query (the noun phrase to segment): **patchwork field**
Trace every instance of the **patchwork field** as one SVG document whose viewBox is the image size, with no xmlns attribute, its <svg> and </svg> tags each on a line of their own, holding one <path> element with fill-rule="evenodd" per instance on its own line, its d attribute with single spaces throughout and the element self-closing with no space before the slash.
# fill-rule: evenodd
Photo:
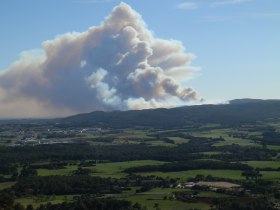
<svg viewBox="0 0 280 210">
<path fill-rule="evenodd" d="M 146 176 L 153 175 L 165 178 L 169 177 L 170 178 L 174 178 L 174 179 L 178 178 L 182 181 L 186 181 L 190 178 L 194 178 L 197 175 L 201 175 L 205 176 L 210 175 L 214 177 L 222 178 L 226 179 L 241 180 L 245 178 L 241 176 L 242 172 L 243 171 L 233 170 L 206 170 L 200 169 L 202 170 L 191 170 L 187 171 L 171 172 L 167 172 L 141 173 L 137 173 L 143 176 Z"/>
<path fill-rule="evenodd" d="M 60 133 L 67 133 L 67 129 L 63 132 L 57 132 L 62 128 L 57 128 L 53 135 L 59 135 L 53 141 L 46 138 L 43 145 L 15 145 L 11 147 L 5 138 L 0 139 L 1 160 L 0 191 L 1 195 L 16 192 L 15 201 L 25 206 L 30 205 L 36 208 L 42 205 L 60 204 L 64 202 L 74 204 L 80 199 L 94 199 L 113 198 L 119 202 L 123 200 L 129 201 L 138 208 L 140 203 L 143 210 L 184 210 L 197 209 L 204 210 L 209 209 L 217 204 L 238 206 L 240 202 L 246 206 L 255 205 L 262 198 L 266 198 L 260 202 L 268 206 L 273 203 L 280 202 L 279 188 L 280 174 L 280 141 L 278 145 L 277 139 L 279 124 L 268 124 L 262 123 L 229 128 L 221 125 L 222 124 L 196 125 L 192 128 L 155 129 L 141 128 L 105 129 L 101 132 L 91 133 L 81 133 L 77 128 L 78 134 L 73 137 L 59 137 Z M 229 183 L 237 188 L 226 187 L 222 184 Z M 268 132 L 271 136 L 264 138 L 264 132 Z M 267 145 L 265 141 L 273 143 Z M 34 133 L 33 129 L 28 133 Z M 38 129 L 35 125 L 34 129 Z"/>
</svg>

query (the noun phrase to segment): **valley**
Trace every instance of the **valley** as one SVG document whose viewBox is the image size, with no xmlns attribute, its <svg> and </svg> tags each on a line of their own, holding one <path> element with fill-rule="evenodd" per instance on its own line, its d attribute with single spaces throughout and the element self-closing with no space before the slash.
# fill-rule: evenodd
<svg viewBox="0 0 280 210">
<path fill-rule="evenodd" d="M 80 126 L 76 123 L 55 122 L 33 123 L 2 123 L 1 127 L 0 138 L 1 145 L 0 150 L 0 209 L 7 209 L 8 204 L 13 209 L 36 209 L 40 210 L 57 209 L 68 209 L 67 205 L 77 206 L 95 203 L 119 206 L 119 209 L 156 209 L 167 210 L 174 209 L 178 210 L 182 209 L 278 209 L 280 204 L 280 118 L 262 118 L 257 121 L 237 122 L 228 117 L 222 123 L 212 122 L 196 122 L 192 121 L 192 116 L 185 116 L 189 120 L 186 124 L 170 126 L 123 126 L 121 120 L 119 126 L 101 125 L 91 125 L 80 122 Z"/>
</svg>

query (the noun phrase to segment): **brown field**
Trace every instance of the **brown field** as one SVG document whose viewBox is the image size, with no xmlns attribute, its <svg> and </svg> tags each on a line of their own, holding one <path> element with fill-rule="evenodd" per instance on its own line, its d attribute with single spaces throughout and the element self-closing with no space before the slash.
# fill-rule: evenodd
<svg viewBox="0 0 280 210">
<path fill-rule="evenodd" d="M 195 185 L 204 186 L 219 188 L 229 189 L 232 188 L 236 188 L 240 187 L 240 185 L 228 182 L 209 182 L 201 181 L 199 182 Z"/>
</svg>

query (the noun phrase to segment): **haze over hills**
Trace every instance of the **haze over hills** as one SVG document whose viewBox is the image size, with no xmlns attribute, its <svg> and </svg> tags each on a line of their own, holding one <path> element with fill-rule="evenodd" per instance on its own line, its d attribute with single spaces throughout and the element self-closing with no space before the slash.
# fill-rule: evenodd
<svg viewBox="0 0 280 210">
<path fill-rule="evenodd" d="M 263 103 L 269 101 L 280 101 L 280 100 L 276 99 L 272 99 L 268 100 L 258 99 L 245 98 L 243 99 L 238 99 L 230 100 L 229 103 L 232 104 L 239 104 L 254 103 Z"/>
<path fill-rule="evenodd" d="M 15 124 L 36 124 L 55 123 L 79 126 L 88 126 L 86 125 L 94 126 L 117 127 L 149 126 L 156 127 L 168 127 L 187 126 L 196 123 L 216 123 L 225 124 L 248 123 L 256 122 L 260 120 L 275 119 L 280 119 L 280 100 L 243 99 L 236 99 L 224 104 L 214 104 L 198 105 L 179 107 L 167 109 L 166 108 L 152 109 L 107 112 L 101 111 L 96 111 L 89 113 L 82 113 L 64 118 L 44 119 L 25 119 L 1 120 L 0 124 L 4 124 L 8 123 Z"/>
</svg>

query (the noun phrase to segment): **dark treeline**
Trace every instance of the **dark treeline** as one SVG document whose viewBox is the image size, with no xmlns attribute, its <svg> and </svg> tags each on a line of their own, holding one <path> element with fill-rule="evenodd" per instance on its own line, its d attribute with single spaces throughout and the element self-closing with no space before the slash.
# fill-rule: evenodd
<svg viewBox="0 0 280 210">
<path fill-rule="evenodd" d="M 145 177 L 138 175 L 132 174 L 124 178 L 119 179 L 107 178 L 103 178 L 95 176 L 82 175 L 76 174 L 72 176 L 38 176 L 35 174 L 27 174 L 25 177 L 21 176 L 18 178 L 16 184 L 11 188 L 15 193 L 20 196 L 25 195 L 56 195 L 93 194 L 91 195 L 110 194 L 121 193 L 123 189 L 127 189 L 131 187 L 140 186 L 140 191 L 146 191 L 153 188 L 160 187 L 168 187 L 172 184 L 176 183 L 176 179 L 165 179 L 160 177 L 154 176 L 149 176 Z"/>
<path fill-rule="evenodd" d="M 0 169 L 0 174 L 11 173 L 16 168 L 8 165 L 18 163 L 31 163 L 35 161 L 52 161 L 61 162 L 71 160 L 77 160 L 81 161 L 86 160 L 106 160 L 116 162 L 120 161 L 143 160 L 177 161 L 182 161 L 198 159 L 205 159 L 212 158 L 227 161 L 265 160 L 269 160 L 273 157 L 277 156 L 277 151 L 269 150 L 265 148 L 251 147 L 244 147 L 237 145 L 231 145 L 216 147 L 211 146 L 210 140 L 202 138 L 201 140 L 197 139 L 174 147 L 152 146 L 140 144 L 106 145 L 102 145 L 92 146 L 87 143 L 81 144 L 64 144 L 42 145 L 34 146 L 12 147 L 0 147 L 0 165 L 4 165 Z M 217 151 L 217 150 L 221 152 L 221 154 L 206 155 L 202 152 Z M 63 167 L 63 164 L 56 165 L 52 164 L 44 167 Z"/>
<path fill-rule="evenodd" d="M 230 198 L 214 199 L 215 208 L 214 206 L 213 210 L 275 210 L 277 209 L 271 204 L 271 203 L 268 199 L 261 197 L 256 198 L 248 197 L 250 198 L 242 197 L 244 198 L 237 197 L 239 198 Z"/>
<path fill-rule="evenodd" d="M 180 130 L 176 130 L 172 131 L 168 131 L 157 133 L 152 134 L 148 134 L 148 136 L 155 137 L 157 139 L 166 138 L 171 136 L 174 137 L 178 137 L 183 138 L 189 140 L 189 143 L 214 143 L 222 141 L 224 141 L 224 139 L 220 137 L 221 138 L 197 137 L 193 136 L 187 133 L 184 133 Z"/>
<path fill-rule="evenodd" d="M 76 137 L 76 134 L 71 133 L 67 133 L 59 132 L 58 133 L 54 133 L 48 134 L 44 137 L 47 139 L 58 138 L 71 138 Z"/>
<path fill-rule="evenodd" d="M 110 198 L 101 198 L 103 199 L 97 198 L 90 198 L 92 199 L 87 198 L 87 199 L 80 198 L 76 200 L 76 201 L 68 203 L 56 204 L 50 204 L 42 205 L 38 208 L 35 210 L 140 210 L 142 209 L 140 205 L 138 203 L 134 204 L 128 201 L 124 200 L 118 200 Z"/>
<path fill-rule="evenodd" d="M 92 141 L 97 142 L 107 143 L 111 143 L 115 140 L 113 138 L 109 137 L 99 137 L 97 138 L 93 138 Z"/>
<path fill-rule="evenodd" d="M 269 150 L 265 148 L 253 147 L 247 147 L 238 145 L 236 144 L 232 144 L 234 145 L 229 145 L 218 147 L 215 149 L 224 153 L 219 154 L 211 155 L 211 158 L 228 161 L 240 161 L 259 160 L 269 160 L 277 156 L 277 151 L 271 150 Z"/>
<path fill-rule="evenodd" d="M 202 202 L 209 203 L 211 206 L 211 210 L 276 210 L 276 209 L 267 198 L 263 197 L 254 197 L 242 196 L 241 194 L 236 197 L 231 197 L 233 196 L 227 197 L 218 198 L 204 197 L 199 195 L 196 195 L 190 192 L 175 192 L 174 195 L 178 201 L 179 200 L 191 203 Z"/>
<path fill-rule="evenodd" d="M 14 164 L 7 164 L 7 163 L 3 161 L 2 165 L 1 163 L 0 166 L 0 174 L 7 175 L 12 174 L 16 172 L 17 172 L 17 166 Z"/>
<path fill-rule="evenodd" d="M 276 145 L 280 145 L 280 133 L 279 133 L 274 130 L 269 131 L 263 132 L 263 138 L 261 139 L 261 143 L 265 144 Z"/>
<path fill-rule="evenodd" d="M 1 155 L 0 159 L 0 163 L 15 163 L 19 162 L 22 163 L 43 160 L 55 160 L 59 161 L 70 160 L 83 160 L 94 159 L 116 161 L 143 160 L 149 160 L 176 161 L 192 159 L 203 157 L 203 154 L 191 154 L 195 153 L 211 151 L 213 149 L 211 145 L 207 144 L 200 144 L 195 142 L 193 143 L 181 144 L 180 146 L 171 148 L 162 146 L 153 147 L 145 145 L 134 145 L 130 144 L 122 145 L 116 145 L 104 146 L 106 145 L 91 146 L 87 143 L 83 144 L 65 144 L 43 145 L 34 146 L 14 147 L 0 147 L 0 151 Z"/>
<path fill-rule="evenodd" d="M 34 195 L 56 195 L 77 194 L 90 194 L 111 193 L 115 193 L 119 192 L 119 188 L 118 183 L 113 181 L 112 179 L 106 178 L 87 176 L 28 176 L 19 178 L 15 185 L 13 186 L 13 190 L 19 195 L 33 194 Z"/>
<path fill-rule="evenodd" d="M 140 204 L 136 203 L 134 204 L 129 201 L 124 200 L 120 200 L 109 198 L 99 198 L 92 196 L 85 195 L 81 196 L 75 197 L 74 201 L 69 202 L 65 202 L 58 204 L 50 204 L 52 203 L 42 204 L 36 208 L 29 204 L 26 207 L 19 203 L 16 203 L 15 200 L 16 198 L 14 192 L 4 191 L 0 191 L 0 209 L 7 210 L 90 210 L 113 210 L 111 209 L 118 210 L 141 210 L 142 208 Z"/>
<path fill-rule="evenodd" d="M 204 160 L 197 160 L 193 161 L 177 162 L 158 165 L 149 165 L 136 167 L 132 167 L 124 170 L 124 172 L 128 173 L 149 172 L 155 171 L 168 172 L 184 171 L 188 170 L 205 169 L 221 169 L 242 170 L 252 170 L 253 168 L 245 164 L 237 163 L 232 163 L 220 161 Z"/>
<path fill-rule="evenodd" d="M 196 137 L 186 133 L 184 133 L 181 131 L 176 131 L 176 130 L 174 131 L 161 132 L 159 133 L 149 134 L 147 135 L 156 138 L 157 140 L 161 140 L 167 143 L 173 143 L 175 142 L 167 137 L 173 136 L 171 137 L 179 137 L 188 140 L 188 144 L 211 144 L 223 141 L 225 140 L 222 137 L 218 138 L 200 137 Z"/>
<path fill-rule="evenodd" d="M 65 162 L 53 162 L 55 163 L 43 164 L 38 164 L 30 165 L 30 168 L 35 169 L 46 169 L 50 170 L 63 169 L 69 164 Z"/>
</svg>

